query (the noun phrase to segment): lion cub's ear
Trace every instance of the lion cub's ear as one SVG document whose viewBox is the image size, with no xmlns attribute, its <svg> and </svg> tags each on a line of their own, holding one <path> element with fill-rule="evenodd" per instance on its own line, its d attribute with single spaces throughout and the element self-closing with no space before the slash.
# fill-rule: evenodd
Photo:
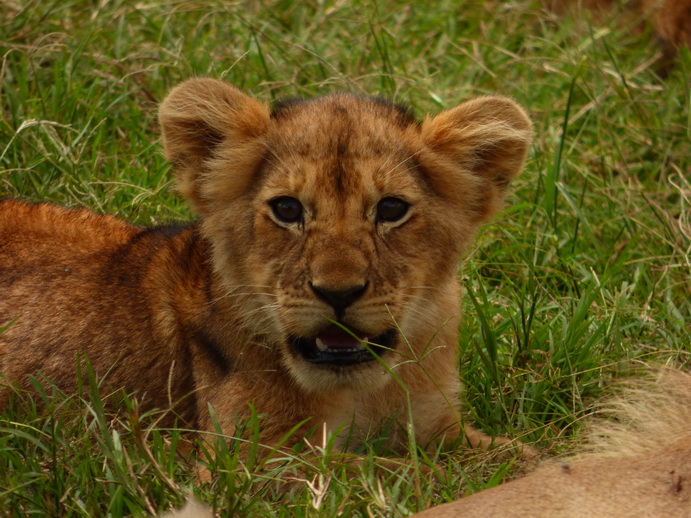
<svg viewBox="0 0 691 518">
<path fill-rule="evenodd" d="M 423 122 L 421 134 L 427 149 L 432 153 L 425 153 L 430 174 L 440 193 L 461 203 L 473 221 L 479 223 L 487 220 L 501 209 L 509 182 L 520 172 L 525 160 L 532 136 L 532 124 L 525 111 L 508 97 L 490 96 L 472 99 Z"/>
<path fill-rule="evenodd" d="M 270 124 L 270 114 L 268 108 L 226 82 L 212 79 L 191 79 L 174 88 L 162 103 L 159 110 L 159 121 L 162 131 L 166 158 L 173 164 L 178 188 L 197 211 L 203 214 L 213 210 L 213 205 L 229 201 L 244 192 L 261 162 L 265 149 L 261 138 L 266 132 Z"/>
</svg>

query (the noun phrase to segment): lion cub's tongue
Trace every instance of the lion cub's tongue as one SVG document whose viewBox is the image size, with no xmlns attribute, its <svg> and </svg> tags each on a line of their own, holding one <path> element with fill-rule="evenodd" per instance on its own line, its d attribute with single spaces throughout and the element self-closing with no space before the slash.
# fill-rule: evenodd
<svg viewBox="0 0 691 518">
<path fill-rule="evenodd" d="M 322 351 L 331 350 L 349 351 L 350 350 L 360 350 L 364 349 L 359 340 L 338 326 L 331 325 L 316 336 L 316 344 L 318 349 Z M 365 335 L 354 331 L 353 333 L 362 341 L 366 341 L 369 338 Z"/>
</svg>

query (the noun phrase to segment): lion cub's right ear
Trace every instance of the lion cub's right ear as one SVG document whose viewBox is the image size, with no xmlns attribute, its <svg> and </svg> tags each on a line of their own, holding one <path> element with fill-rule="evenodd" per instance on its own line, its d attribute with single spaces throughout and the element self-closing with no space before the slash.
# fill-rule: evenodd
<svg viewBox="0 0 691 518">
<path fill-rule="evenodd" d="M 191 79 L 175 87 L 161 104 L 158 115 L 163 137 L 165 156 L 173 165 L 178 189 L 190 202 L 195 210 L 202 214 L 212 212 L 217 205 L 230 201 L 244 192 L 252 180 L 252 176 L 260 164 L 265 150 L 263 139 L 270 125 L 270 113 L 267 107 L 226 82 L 212 79 Z"/>
</svg>

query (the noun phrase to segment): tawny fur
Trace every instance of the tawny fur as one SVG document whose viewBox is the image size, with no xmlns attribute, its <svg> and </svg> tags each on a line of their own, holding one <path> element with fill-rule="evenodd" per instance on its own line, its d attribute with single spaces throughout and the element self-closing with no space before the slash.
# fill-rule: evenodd
<svg viewBox="0 0 691 518">
<path fill-rule="evenodd" d="M 172 510 L 161 515 L 159 518 L 213 518 L 213 513 L 211 509 L 205 505 L 193 499 L 189 499 L 183 508 L 176 510 Z"/>
<path fill-rule="evenodd" d="M 199 221 L 183 228 L 139 228 L 107 215 L 11 200 L 0 201 L 0 325 L 13 321 L 0 338 L 0 372 L 20 389 L 29 389 L 29 376 L 39 372 L 68 392 L 76 390 L 76 364 L 86 356 L 106 388 L 135 392 L 145 408 L 160 408 L 200 430 L 212 430 L 208 407 L 212 404 L 224 433 L 233 434 L 238 419 L 250 416 L 250 404 L 261 417 L 261 442 L 273 445 L 298 423 L 306 423 L 292 439 L 301 439 L 311 429 L 354 430 L 353 445 L 392 420 L 401 424 L 389 435 L 392 449 L 405 449 L 410 404 L 416 438 L 423 445 L 464 435 L 460 424 L 457 362 L 460 289 L 456 277 L 459 256 L 471 242 L 476 227 L 496 213 L 503 203 L 508 183 L 521 170 L 531 139 L 531 123 L 523 110 L 507 97 L 485 97 L 469 101 L 419 123 L 403 110 L 382 101 L 343 94 L 285 104 L 274 111 L 228 84 L 210 79 L 194 79 L 175 88 L 161 105 L 159 116 L 167 158 L 172 162 L 178 188 L 199 214 Z M 380 351 L 381 360 L 349 366 L 316 364 L 306 360 L 293 337 L 311 339 L 333 329 L 333 319 L 366 337 L 393 336 L 392 351 Z M 280 220 L 272 204 L 283 197 L 299 200 L 304 210 L 299 222 Z M 385 197 L 405 201 L 409 210 L 395 222 L 379 218 L 378 205 Z M 341 308 L 319 297 L 316 288 L 336 294 L 358 288 L 358 298 Z M 464 439 L 474 445 L 489 446 L 490 438 L 467 426 Z M 11 388 L 0 388 L 0 408 L 7 403 Z M 392 372 L 406 388 L 393 381 Z"/>
<path fill-rule="evenodd" d="M 634 518 L 686 518 L 691 517 L 691 373 L 668 369 L 653 371 L 647 379 L 631 383 L 619 396 L 604 404 L 603 416 L 591 422 L 583 451 L 560 462 L 550 461 L 530 475 L 460 500 L 431 509 L 417 515 L 421 518 L 447 518 L 458 517 L 497 518 L 501 517 L 570 518 L 587 517 Z"/>
<path fill-rule="evenodd" d="M 660 63 L 662 70 L 669 66 L 675 57 L 680 46 L 691 46 L 691 0 L 633 0 L 627 1 L 605 0 L 543 0 L 543 4 L 548 8 L 559 14 L 569 11 L 577 15 L 582 14 L 582 9 L 589 11 L 598 23 L 602 23 L 605 16 L 610 16 L 615 9 L 621 9 L 623 19 L 629 24 L 639 22 L 651 22 L 662 47 L 663 55 Z"/>
</svg>

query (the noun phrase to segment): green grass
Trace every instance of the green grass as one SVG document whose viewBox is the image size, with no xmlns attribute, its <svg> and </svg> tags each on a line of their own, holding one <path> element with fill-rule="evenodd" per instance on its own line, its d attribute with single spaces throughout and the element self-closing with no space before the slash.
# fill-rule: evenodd
<svg viewBox="0 0 691 518">
<path fill-rule="evenodd" d="M 613 377 L 624 375 L 639 362 L 691 364 L 691 87 L 691 52 L 683 49 L 676 66 L 665 80 L 657 77 L 651 60 L 657 51 L 652 34 L 631 32 L 613 22 L 598 26 L 546 14 L 535 2 L 434 1 L 423 5 L 391 1 L 153 1 L 14 0 L 3 4 L 0 20 L 0 194 L 119 214 L 142 225 L 193 218 L 171 187 L 169 168 L 161 156 L 155 119 L 156 105 L 171 86 L 192 75 L 222 77 L 266 101 L 342 90 L 378 95 L 411 105 L 419 116 L 476 95 L 496 92 L 511 95 L 528 108 L 534 120 L 536 137 L 525 172 L 515 183 L 510 205 L 494 223 L 482 229 L 460 272 L 468 291 L 462 302 L 466 315 L 460 334 L 461 376 L 467 388 L 469 414 L 488 432 L 521 436 L 549 451 L 563 449 Z M 432 460 L 445 467 L 438 477 L 412 465 L 392 473 L 377 464 L 374 444 L 359 471 L 327 464 L 328 451 L 267 464 L 218 439 L 205 446 L 220 452 L 209 468 L 217 475 L 213 483 L 196 483 L 189 437 L 178 430 L 158 430 L 154 416 L 141 413 L 134 398 L 98 394 L 97 381 L 87 375 L 82 395 L 46 393 L 18 396 L 0 420 L 0 516 L 143 516 L 181 504 L 191 492 L 226 515 L 291 516 L 401 516 L 500 482 L 513 467 L 453 453 Z M 291 475 L 312 481 L 281 494 L 271 478 Z M 101 398 L 119 398 L 116 415 L 105 414 Z"/>
</svg>

